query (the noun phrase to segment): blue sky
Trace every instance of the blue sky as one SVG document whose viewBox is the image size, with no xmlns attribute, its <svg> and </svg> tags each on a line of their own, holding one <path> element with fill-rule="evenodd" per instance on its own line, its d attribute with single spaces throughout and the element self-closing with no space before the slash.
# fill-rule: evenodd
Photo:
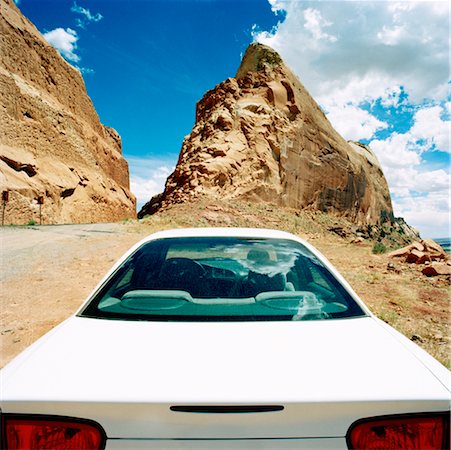
<svg viewBox="0 0 451 450">
<path fill-rule="evenodd" d="M 18 0 L 19 7 L 46 38 L 66 59 L 83 73 L 88 92 L 103 123 L 116 129 L 122 137 L 124 155 L 129 162 L 132 188 L 140 206 L 154 194 L 162 191 L 166 177 L 174 169 L 184 136 L 189 134 L 194 123 L 195 105 L 205 92 L 228 77 L 234 76 L 246 47 L 253 41 L 265 43 L 277 50 L 328 115 L 329 120 L 344 137 L 369 144 L 377 154 L 389 183 L 396 215 L 403 217 L 426 237 L 450 236 L 450 155 L 449 4 L 445 1 L 407 1 L 197 0 Z"/>
</svg>

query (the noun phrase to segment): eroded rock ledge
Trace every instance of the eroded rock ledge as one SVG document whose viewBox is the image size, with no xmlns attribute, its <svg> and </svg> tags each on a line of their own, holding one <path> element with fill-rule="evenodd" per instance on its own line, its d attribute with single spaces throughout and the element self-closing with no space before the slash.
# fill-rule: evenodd
<svg viewBox="0 0 451 450">
<path fill-rule="evenodd" d="M 260 44 L 251 44 L 247 50 L 235 77 L 227 79 L 205 94 L 196 106 L 196 121 L 192 131 L 184 140 L 176 168 L 166 182 L 164 193 L 150 202 L 140 213 L 141 217 L 162 207 L 194 200 L 205 196 L 216 200 L 239 198 L 254 201 L 267 201 L 291 208 L 323 211 L 344 217 L 359 225 L 379 225 L 393 222 L 393 212 L 388 186 L 376 157 L 370 148 L 357 143 L 348 143 L 335 131 L 317 104 L 275 51 Z"/>
<path fill-rule="evenodd" d="M 8 191 L 8 199 L 4 209 L 4 224 L 22 224 L 37 220 L 40 210 L 43 223 L 93 222 L 114 221 L 135 216 L 135 199 L 129 188 L 128 164 L 122 156 L 121 139 L 116 131 L 102 124 L 87 93 L 81 74 L 64 60 L 54 48 L 48 44 L 31 22 L 24 17 L 12 0 L 2 0 L 0 22 L 1 45 L 0 78 L 0 177 L 0 191 Z M 44 203 L 39 208 L 38 199 Z"/>
</svg>

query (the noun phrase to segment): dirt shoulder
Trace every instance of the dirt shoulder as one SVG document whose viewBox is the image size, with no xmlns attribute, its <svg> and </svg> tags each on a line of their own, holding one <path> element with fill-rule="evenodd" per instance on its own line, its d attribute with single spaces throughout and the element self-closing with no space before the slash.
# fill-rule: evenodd
<svg viewBox="0 0 451 450">
<path fill-rule="evenodd" d="M 7 227 L 0 229 L 1 249 L 1 276 L 0 366 L 4 365 L 16 355 L 49 330 L 75 312 L 109 269 L 124 252 L 145 236 L 160 229 L 184 226 L 252 226 L 286 229 L 307 239 L 323 253 L 339 270 L 374 313 L 420 345 L 449 368 L 449 350 L 450 289 L 448 280 L 424 277 L 414 265 L 395 263 L 395 267 L 388 267 L 389 259 L 386 255 L 375 255 L 371 253 L 373 243 L 365 241 L 356 243 L 319 230 L 313 231 L 297 217 L 280 216 L 279 210 L 267 210 L 260 220 L 253 211 L 247 215 L 241 211 L 238 218 L 235 211 L 187 208 L 162 216 L 153 216 L 138 223 L 49 226 L 27 228 L 23 227 Z"/>
<path fill-rule="evenodd" d="M 5 227 L 0 230 L 1 248 L 1 280 L 0 365 L 2 366 L 46 332 L 76 311 L 108 270 L 124 252 L 143 237 L 138 231 L 130 232 L 125 224 L 95 224 L 93 225 L 75 225 L 30 227 Z"/>
</svg>

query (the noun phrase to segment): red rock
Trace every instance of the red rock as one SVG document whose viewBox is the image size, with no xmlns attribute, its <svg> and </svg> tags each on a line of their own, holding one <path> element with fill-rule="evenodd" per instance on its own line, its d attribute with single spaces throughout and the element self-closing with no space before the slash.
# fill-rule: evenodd
<svg viewBox="0 0 451 450">
<path fill-rule="evenodd" d="M 58 51 L 47 42 L 31 22 L 22 15 L 13 0 L 2 0 L 0 10 L 1 57 L 0 62 L 0 191 L 9 190 L 9 200 L 6 205 L 4 218 L 6 224 L 25 224 L 32 220 L 38 222 L 41 211 L 43 223 L 53 223 L 114 221 L 135 216 L 135 199 L 129 188 L 128 164 L 122 156 L 121 139 L 116 131 L 102 124 L 88 95 L 81 73 L 62 58 Z M 39 207 L 37 200 L 41 196 L 43 204 Z"/>
<path fill-rule="evenodd" d="M 442 253 L 446 253 L 444 249 L 438 243 L 431 239 L 424 239 L 426 240 L 422 240 L 422 243 L 425 247 L 428 252 Z"/>
<path fill-rule="evenodd" d="M 415 241 L 410 246 L 421 252 L 425 251 L 425 247 L 424 246 L 421 242 Z"/>
<path fill-rule="evenodd" d="M 184 140 L 176 170 L 168 179 L 163 197 L 163 207 L 205 196 L 215 199 L 241 198 L 276 202 L 281 206 L 297 209 L 309 208 L 348 218 L 358 225 L 379 225 L 394 218 L 388 186 L 377 158 L 368 146 L 345 141 L 332 126 L 318 105 L 276 52 L 266 46 L 254 43 L 247 49 L 235 78 L 229 78 L 206 93 L 196 106 L 196 122 L 190 135 Z M 204 164 L 205 170 L 198 178 L 198 188 L 194 191 L 190 186 L 191 167 Z M 228 149 L 212 155 L 201 149 L 222 148 L 225 142 Z"/>
<path fill-rule="evenodd" d="M 422 270 L 422 274 L 427 276 L 428 277 L 433 277 L 438 275 L 437 271 L 435 269 L 432 265 L 426 265 Z"/>
<path fill-rule="evenodd" d="M 422 253 L 422 257 L 421 255 L 416 262 L 416 264 L 426 264 L 426 263 L 431 261 L 431 257 L 427 254 L 420 252 Z"/>
<path fill-rule="evenodd" d="M 427 276 L 429 277 L 443 275 L 451 275 L 451 266 L 445 263 L 434 263 L 432 264 L 427 266 L 423 268 L 422 273 Z"/>
<path fill-rule="evenodd" d="M 403 257 L 408 255 L 412 249 L 412 246 L 410 245 L 393 251 L 387 254 L 387 256 L 392 258 L 395 257 Z"/>
<path fill-rule="evenodd" d="M 439 261 L 447 259 L 447 255 L 445 252 L 441 253 L 434 252 L 429 254 L 432 261 Z"/>
<path fill-rule="evenodd" d="M 435 263 L 431 266 L 437 271 L 438 275 L 451 275 L 451 266 L 445 263 Z"/>
<path fill-rule="evenodd" d="M 406 262 L 409 263 L 415 263 L 422 258 L 426 257 L 425 256 L 425 254 L 423 252 L 419 251 L 415 248 L 414 248 L 407 254 L 406 258 Z"/>
</svg>

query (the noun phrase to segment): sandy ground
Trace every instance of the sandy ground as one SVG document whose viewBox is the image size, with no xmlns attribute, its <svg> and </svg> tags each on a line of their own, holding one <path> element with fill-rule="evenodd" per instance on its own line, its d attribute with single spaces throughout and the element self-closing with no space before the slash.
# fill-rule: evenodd
<svg viewBox="0 0 451 450">
<path fill-rule="evenodd" d="M 0 230 L 1 253 L 0 290 L 1 308 L 0 331 L 0 366 L 4 365 L 13 357 L 47 331 L 76 311 L 114 262 L 130 247 L 141 239 L 142 235 L 136 232 L 129 232 L 126 226 L 119 224 L 92 224 L 88 225 L 69 225 L 30 227 L 5 227 Z"/>
<path fill-rule="evenodd" d="M 1 320 L 0 325 L 0 367 L 5 364 L 47 331 L 75 312 L 109 269 L 123 253 L 142 238 L 161 227 L 166 228 L 164 223 L 156 222 L 150 225 L 133 223 L 127 224 L 68 225 L 31 227 L 5 227 L 0 229 L 0 260 L 1 264 L 0 281 Z M 414 265 L 396 263 L 396 270 L 387 270 L 389 260 L 386 255 L 372 255 L 371 250 L 372 243 L 353 244 L 330 234 L 325 236 L 315 235 L 306 236 L 339 270 L 374 313 L 416 342 L 444 364 L 450 367 L 449 356 L 450 290 L 448 281 L 441 279 L 429 279 L 423 276 Z"/>
</svg>

